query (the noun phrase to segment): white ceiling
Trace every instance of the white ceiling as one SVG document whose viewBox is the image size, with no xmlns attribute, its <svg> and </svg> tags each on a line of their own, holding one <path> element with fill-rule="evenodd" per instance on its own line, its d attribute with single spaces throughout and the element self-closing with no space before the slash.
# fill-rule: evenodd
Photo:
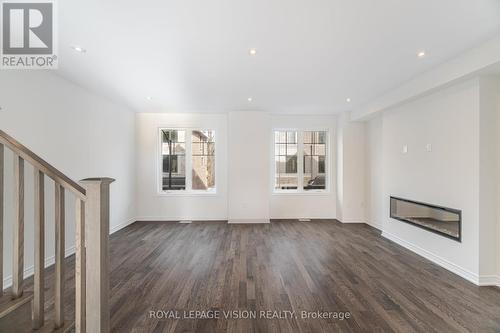
<svg viewBox="0 0 500 333">
<path fill-rule="evenodd" d="M 367 102 L 410 78 L 487 40 L 500 33 L 500 1 L 493 0 L 212 0 L 59 0 L 59 74 L 93 91 L 125 104 L 137 111 L 220 112 L 235 110 L 261 110 L 277 113 L 317 114 L 342 112 Z M 70 45 L 80 45 L 88 51 L 79 55 Z M 416 55 L 419 50 L 426 50 L 427 56 L 420 60 Z M 258 52 L 254 58 L 248 54 L 249 48 L 256 48 Z M 248 96 L 254 98 L 250 104 L 247 100 Z M 351 104 L 345 101 L 350 96 Z"/>
</svg>

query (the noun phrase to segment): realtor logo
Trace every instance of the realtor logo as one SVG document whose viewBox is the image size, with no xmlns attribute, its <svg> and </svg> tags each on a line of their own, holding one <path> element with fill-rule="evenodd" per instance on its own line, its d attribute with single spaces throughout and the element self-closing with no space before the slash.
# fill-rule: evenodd
<svg viewBox="0 0 500 333">
<path fill-rule="evenodd" d="M 51 0 L 24 2 L 13 0 L 3 0 L 1 4 L 2 31 L 1 60 L 1 69 L 57 69 L 57 63 L 55 31 L 55 3 Z"/>
</svg>

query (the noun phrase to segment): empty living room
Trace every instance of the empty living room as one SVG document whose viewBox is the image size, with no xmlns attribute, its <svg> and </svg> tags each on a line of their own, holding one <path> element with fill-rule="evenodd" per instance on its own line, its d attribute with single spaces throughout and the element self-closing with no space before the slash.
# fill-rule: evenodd
<svg viewBox="0 0 500 333">
<path fill-rule="evenodd" d="M 197 333 L 464 332 L 500 332 L 500 0 L 212 0 L 0 0 L 0 333 L 161 333 Z"/>
</svg>

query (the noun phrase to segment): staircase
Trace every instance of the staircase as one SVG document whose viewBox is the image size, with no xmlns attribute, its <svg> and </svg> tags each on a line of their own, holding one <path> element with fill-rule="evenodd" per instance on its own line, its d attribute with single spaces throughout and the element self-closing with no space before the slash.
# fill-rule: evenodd
<svg viewBox="0 0 500 333">
<path fill-rule="evenodd" d="M 6 133 L 0 130 L 0 332 L 63 332 L 74 331 L 78 333 L 102 333 L 109 332 L 109 187 L 114 180 L 110 178 L 88 178 L 76 183 Z M 55 277 L 54 318 L 47 318 L 44 310 L 45 298 L 44 292 L 45 250 L 45 177 L 53 179 L 55 186 Z M 76 201 L 75 214 L 76 229 L 75 238 L 76 249 L 75 260 L 75 318 L 64 318 L 65 235 L 65 191 L 72 193 Z M 3 262 L 4 258 L 3 234 L 4 218 L 4 177 L 5 147 L 14 153 L 14 206 L 12 268 L 12 284 L 10 291 L 4 290 Z M 34 167 L 34 269 L 33 292 L 25 291 L 23 287 L 24 279 L 24 210 L 25 196 L 24 169 L 25 161 Z"/>
</svg>

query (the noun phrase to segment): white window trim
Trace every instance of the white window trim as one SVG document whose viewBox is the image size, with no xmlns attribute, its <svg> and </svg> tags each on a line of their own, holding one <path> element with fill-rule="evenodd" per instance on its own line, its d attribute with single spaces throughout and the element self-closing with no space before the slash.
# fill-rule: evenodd
<svg viewBox="0 0 500 333">
<path fill-rule="evenodd" d="M 272 146 L 271 153 L 271 191 L 272 195 L 280 195 L 315 196 L 331 195 L 331 153 L 331 136 L 330 129 L 326 128 L 311 128 L 272 128 L 271 142 Z M 298 176 L 298 187 L 295 191 L 294 189 L 284 190 L 275 188 L 275 178 L 276 174 L 275 163 L 275 131 L 293 131 L 297 132 L 298 144 L 297 160 Z M 325 182 L 325 189 L 304 190 L 303 179 L 304 176 L 303 171 L 303 132 L 307 131 L 321 131 L 326 132 L 326 148 L 325 161 L 326 165 Z"/>
<path fill-rule="evenodd" d="M 158 128 L 157 134 L 156 165 L 156 182 L 157 196 L 173 196 L 177 197 L 188 196 L 217 196 L 217 185 L 219 177 L 218 168 L 218 138 L 217 140 L 218 131 L 216 128 L 206 127 L 183 127 L 163 126 Z M 162 144 L 161 146 L 162 138 L 162 130 L 181 130 L 186 132 L 186 155 L 186 190 L 168 190 L 164 191 L 162 188 Z M 213 189 L 205 190 L 192 190 L 192 145 L 191 138 L 193 130 L 211 130 L 215 131 L 214 137 L 215 143 L 215 186 Z"/>
</svg>

